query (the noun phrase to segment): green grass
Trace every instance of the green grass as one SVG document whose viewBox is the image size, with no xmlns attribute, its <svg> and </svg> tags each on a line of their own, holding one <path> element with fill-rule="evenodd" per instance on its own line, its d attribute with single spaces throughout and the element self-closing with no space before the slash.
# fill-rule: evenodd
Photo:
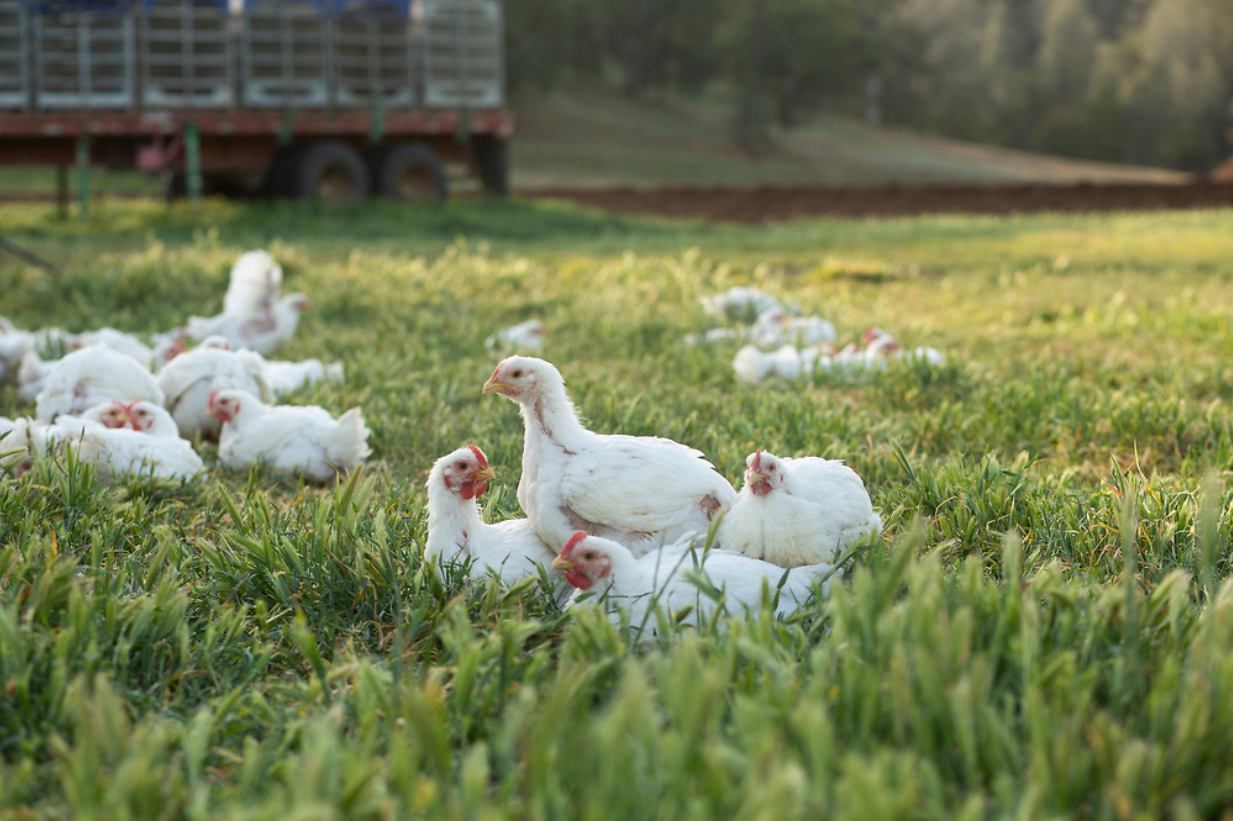
<svg viewBox="0 0 1233 821">
<path fill-rule="evenodd" d="M 207 446 L 208 480 L 182 488 L 135 481 L 102 487 L 85 466 L 48 464 L 0 485 L 0 810 L 4 818 L 820 818 L 1213 818 L 1233 802 L 1226 743 L 1233 733 L 1232 426 L 1232 211 L 812 221 L 754 228 L 610 217 L 563 205 L 514 201 L 415 209 L 383 205 L 344 210 L 206 202 L 199 209 L 107 200 L 86 223 L 56 220 L 49 205 L 4 212 L 5 236 L 62 265 L 58 276 L 0 257 L 5 314 L 19 325 L 156 331 L 220 308 L 229 265 L 241 251 L 267 246 L 285 266 L 285 289 L 306 291 L 315 303 L 281 357 L 343 360 L 348 379 L 294 397 L 339 411 L 363 404 L 375 454 L 354 481 L 330 490 L 218 469 Z M 482 343 L 491 331 L 536 316 L 549 327 L 546 350 L 593 430 L 671 436 L 703 449 L 734 482 L 752 449 L 843 458 L 863 476 L 887 526 L 881 541 L 826 601 L 788 620 L 691 631 L 643 649 L 592 611 L 563 616 L 534 581 L 510 591 L 437 579 L 421 562 L 426 523 L 422 484 L 433 459 L 467 442 L 482 445 L 499 474 L 483 499 L 489 519 L 516 517 L 522 426 L 513 404 L 478 392 L 498 359 Z M 745 387 L 731 373 L 733 347 L 685 348 L 683 336 L 712 326 L 697 297 L 749 283 L 832 319 L 846 338 L 874 323 L 948 354 L 948 364 Z M 0 388 L 0 413 L 28 412 Z"/>
</svg>

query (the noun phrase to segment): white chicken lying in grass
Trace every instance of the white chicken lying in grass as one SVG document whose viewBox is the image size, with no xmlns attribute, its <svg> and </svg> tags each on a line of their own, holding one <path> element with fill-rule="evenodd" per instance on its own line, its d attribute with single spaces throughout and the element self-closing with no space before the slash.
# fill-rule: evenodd
<svg viewBox="0 0 1233 821">
<path fill-rule="evenodd" d="M 18 453 L 6 455 L 2 463 L 14 475 L 20 475 L 29 469 L 34 461 L 54 453 L 73 452 L 80 461 L 95 465 L 100 481 L 112 481 L 123 474 L 186 481 L 198 475 L 205 466 L 189 442 L 175 435 L 173 423 L 171 435 L 160 435 L 124 427 L 108 427 L 93 419 L 113 423 L 111 402 L 90 409 L 81 417 L 64 416 L 55 423 L 49 425 L 33 420 L 20 420 L 11 435 L 0 443 L 0 452 L 21 448 Z M 150 403 L 135 403 L 151 413 L 160 409 Z"/>
<path fill-rule="evenodd" d="M 720 609 L 730 616 L 759 615 L 764 594 L 774 603 L 774 615 L 783 617 L 811 601 L 819 582 L 822 596 L 829 596 L 831 572 L 840 577 L 842 572 L 828 564 L 796 567 L 789 570 L 734 552 L 694 545 L 702 539 L 691 533 L 677 543 L 637 559 L 622 545 L 601 537 L 590 536 L 580 531 L 570 538 L 552 564 L 576 590 L 566 606 L 572 607 L 584 602 L 583 593 L 592 594 L 585 600 L 605 607 L 613 624 L 619 623 L 623 612 L 630 626 L 647 636 L 655 634 L 657 621 L 654 610 L 657 605 L 668 618 L 692 626 L 711 621 Z"/>
<path fill-rule="evenodd" d="M 147 400 L 160 405 L 164 404 L 164 394 L 147 366 L 128 356 L 102 346 L 94 346 L 71 352 L 62 358 L 47 374 L 42 389 L 36 397 L 36 416 L 40 421 L 51 422 L 60 414 L 75 414 L 102 403 L 117 399 L 125 401 Z"/>
<path fill-rule="evenodd" d="M 314 358 L 300 361 L 263 360 L 263 374 L 270 387 L 272 394 L 276 398 L 314 384 L 327 381 L 341 382 L 345 379 L 344 367 L 341 362 L 326 364 Z"/>
<path fill-rule="evenodd" d="M 233 348 L 253 350 L 265 356 L 270 355 L 294 336 L 302 312 L 312 304 L 304 293 L 294 293 L 279 298 L 271 307 L 269 312 L 254 316 L 233 315 L 225 313 L 209 319 L 191 316 L 187 329 L 188 335 L 194 339 L 201 340 L 211 336 L 223 336 L 229 340 Z"/>
<path fill-rule="evenodd" d="M 214 336 L 169 362 L 158 375 L 158 383 L 166 395 L 165 404 L 173 416 L 181 435 L 190 439 L 198 435 L 213 441 L 219 437 L 221 423 L 217 417 L 206 414 L 210 396 L 217 390 L 236 389 L 247 391 L 265 402 L 273 402 L 274 396 L 266 377 L 265 360 L 253 351 L 233 351 L 224 337 Z"/>
<path fill-rule="evenodd" d="M 482 520 L 477 501 L 495 474 L 482 450 L 471 444 L 440 458 L 435 462 L 427 481 L 428 537 L 425 552 L 425 559 L 435 559 L 439 571 L 442 564 L 471 560 L 468 577 L 480 580 L 494 575 L 507 586 L 550 567 L 556 552 L 543 542 L 526 519 L 509 520 L 489 525 Z M 563 603 L 571 589 L 563 583 L 560 572 L 548 570 L 548 576 L 560 582 L 558 600 Z"/>
<path fill-rule="evenodd" d="M 504 329 L 485 339 L 485 346 L 490 350 L 496 349 L 509 351 L 522 350 L 540 351 L 544 346 L 545 327 L 542 321 L 535 318 Z"/>
<path fill-rule="evenodd" d="M 647 553 L 692 531 L 706 531 L 713 516 L 735 502 L 736 491 L 699 451 L 669 439 L 657 437 L 597 434 L 584 428 L 567 394 L 561 373 L 551 364 L 541 359 L 515 356 L 501 362 L 482 390 L 501 394 L 520 404 L 525 430 L 522 470 L 517 499 L 537 532 L 547 544 L 563 544 L 575 531 L 582 530 L 620 542 L 636 555 Z"/>
<path fill-rule="evenodd" d="M 715 539 L 717 546 L 783 567 L 833 563 L 852 545 L 882 531 L 882 523 L 858 474 L 840 461 L 814 457 L 780 458 L 764 451 L 758 451 L 748 457 L 744 485 L 735 504 L 726 512 Z"/>
<path fill-rule="evenodd" d="M 111 429 L 127 429 L 153 436 L 165 436 L 181 438 L 175 420 L 165 408 L 143 400 L 127 403 L 117 399 L 110 402 L 102 403 L 73 416 L 65 415 L 58 417 L 57 424 L 67 427 L 83 423 L 98 424 Z"/>
<path fill-rule="evenodd" d="M 222 423 L 218 451 L 220 462 L 234 470 L 245 470 L 258 461 L 274 473 L 298 475 L 319 483 L 333 482 L 356 468 L 371 452 L 367 442 L 369 434 L 360 408 L 353 408 L 336 419 L 324 408 L 313 406 L 266 405 L 257 397 L 245 391 L 230 389 L 215 392 L 209 399 L 206 412 L 215 415 Z"/>
</svg>

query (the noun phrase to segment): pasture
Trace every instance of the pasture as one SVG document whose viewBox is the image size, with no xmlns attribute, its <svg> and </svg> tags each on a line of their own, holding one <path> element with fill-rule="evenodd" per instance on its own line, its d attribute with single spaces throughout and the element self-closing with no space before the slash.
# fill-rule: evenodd
<svg viewBox="0 0 1233 821">
<path fill-rule="evenodd" d="M 0 258 L 1 312 L 17 325 L 159 331 L 219 310 L 229 267 L 240 252 L 264 246 L 284 265 L 284 291 L 303 290 L 314 302 L 281 358 L 343 361 L 347 378 L 294 397 L 338 412 L 362 404 L 375 451 L 362 472 L 338 488 L 320 489 L 212 466 L 205 480 L 182 488 L 137 480 L 102 487 L 82 465 L 41 465 L 25 478 L 0 480 L 0 809 L 5 818 L 474 818 L 595 819 L 1214 818 L 1233 803 L 1233 588 L 1230 577 L 1233 353 L 1233 218 L 1228 211 L 1010 217 L 957 216 L 736 227 L 605 216 L 558 204 L 509 201 L 415 209 L 377 204 L 340 211 L 304 205 L 101 203 L 86 223 L 56 221 L 51 206 L 4 207 L 4 235 L 63 266 L 55 275 Z M 643 650 L 591 611 L 563 615 L 533 582 L 508 591 L 439 581 L 423 567 L 424 479 L 433 459 L 469 442 L 482 446 L 498 473 L 482 501 L 489 521 L 515 517 L 523 427 L 514 404 L 479 392 L 501 355 L 484 348 L 488 334 L 534 316 L 548 327 L 545 349 L 592 430 L 667 436 L 700 448 L 736 484 L 751 450 L 842 458 L 863 477 L 886 526 L 883 537 L 826 600 L 788 620 L 686 632 Z M 733 379 L 733 345 L 684 347 L 683 336 L 714 326 L 698 299 L 737 284 L 755 286 L 835 322 L 842 342 L 874 324 L 947 354 L 947 363 L 746 386 Z M 0 389 L 0 415 L 26 413 L 8 386 Z"/>
</svg>

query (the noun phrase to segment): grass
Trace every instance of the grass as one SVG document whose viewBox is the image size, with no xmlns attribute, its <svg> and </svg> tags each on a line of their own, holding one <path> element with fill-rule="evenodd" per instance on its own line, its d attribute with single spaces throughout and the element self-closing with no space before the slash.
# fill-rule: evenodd
<svg viewBox="0 0 1233 821">
<path fill-rule="evenodd" d="M 348 484 L 323 490 L 216 467 L 197 485 L 99 484 L 86 466 L 46 464 L 0 486 L 0 805 L 4 818 L 1103 818 L 1217 818 L 1233 801 L 1226 746 L 1233 729 L 1233 614 L 1229 311 L 1233 308 L 1231 212 L 813 221 L 754 228 L 610 217 L 559 204 L 513 201 L 417 209 L 380 205 L 344 210 L 206 202 L 198 209 L 109 200 L 84 223 L 57 221 L 49 205 L 4 212 L 6 236 L 63 266 L 55 276 L 0 257 L 5 314 L 18 325 L 155 331 L 219 309 L 229 265 L 241 251 L 267 246 L 285 266 L 287 290 L 305 290 L 315 303 L 283 357 L 343 360 L 348 379 L 294 397 L 339 411 L 363 404 L 375 455 Z M 546 350 L 594 430 L 672 436 L 700 448 L 735 482 L 751 449 L 843 458 L 863 476 L 887 525 L 882 540 L 825 601 L 789 619 L 685 632 L 643 649 L 593 611 L 562 615 L 533 580 L 509 592 L 426 571 L 423 483 L 432 460 L 466 442 L 482 445 L 499 474 L 483 500 L 489 520 L 515 517 L 522 425 L 512 403 L 478 393 L 498 358 L 482 344 L 491 331 L 536 316 L 549 327 Z M 874 323 L 949 355 L 944 368 L 904 367 L 749 388 L 733 378 L 730 347 L 684 348 L 681 338 L 710 326 L 697 297 L 747 283 L 830 318 L 847 337 Z M 4 387 L 0 412 L 27 412 Z"/>
</svg>

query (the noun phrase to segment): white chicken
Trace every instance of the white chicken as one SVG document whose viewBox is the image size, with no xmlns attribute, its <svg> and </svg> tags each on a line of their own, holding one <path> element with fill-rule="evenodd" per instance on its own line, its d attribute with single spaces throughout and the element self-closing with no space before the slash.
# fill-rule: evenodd
<svg viewBox="0 0 1233 821">
<path fill-rule="evenodd" d="M 215 335 L 226 337 L 233 347 L 253 350 L 267 357 L 294 336 L 302 312 L 312 304 L 304 293 L 292 293 L 280 298 L 273 304 L 268 312 L 254 315 L 241 315 L 224 313 L 208 319 L 190 317 L 186 333 L 194 339 L 200 340 Z"/>
<path fill-rule="evenodd" d="M 541 359 L 516 356 L 502 360 L 482 390 L 501 394 L 519 403 L 525 430 L 521 478 L 517 498 L 539 536 L 548 544 L 563 544 L 577 529 L 616 540 L 639 556 L 675 540 L 688 531 L 705 531 L 716 512 L 727 509 L 736 498 L 736 491 L 699 451 L 669 439 L 657 437 L 597 434 L 584 428 L 568 396 L 562 376 L 552 364 Z"/>
<path fill-rule="evenodd" d="M 427 481 L 428 538 L 425 549 L 425 559 L 435 559 L 438 565 L 471 559 L 470 577 L 480 579 L 495 575 L 505 586 L 526 577 L 537 575 L 541 567 L 548 570 L 556 554 L 554 550 L 542 541 L 527 519 L 509 520 L 489 525 L 482 520 L 477 501 L 495 474 L 482 450 L 473 444 L 442 457 L 435 462 Z M 562 604 L 571 590 L 564 584 L 560 572 L 549 570 L 548 575 L 558 582 L 558 601 Z"/>
<path fill-rule="evenodd" d="M 153 436 L 167 436 L 181 438 L 174 417 L 164 408 L 144 400 L 127 403 L 117 400 L 94 406 L 76 415 L 62 415 L 57 418 L 57 424 L 67 427 L 82 423 L 94 423 L 112 429 L 127 429 Z"/>
<path fill-rule="evenodd" d="M 192 479 L 203 471 L 204 463 L 189 442 L 176 435 L 151 435 L 147 432 L 125 428 L 110 428 L 88 422 L 83 424 L 79 435 L 67 441 L 74 448 L 79 459 L 96 466 L 100 480 L 111 481 L 121 475 L 138 475 L 185 481 Z"/>
<path fill-rule="evenodd" d="M 165 394 L 165 405 L 172 415 L 182 436 L 189 440 L 199 435 L 208 440 L 217 440 L 222 426 L 219 419 L 206 413 L 210 397 L 216 390 L 241 389 L 268 403 L 275 399 L 266 375 L 266 361 L 253 351 L 232 351 L 225 337 L 209 337 L 197 346 L 167 363 L 158 375 L 158 384 Z"/>
<path fill-rule="evenodd" d="M 895 358 L 921 361 L 934 366 L 942 365 L 945 359 L 941 352 L 931 347 L 917 347 L 910 350 L 904 348 L 892 334 L 880 328 L 871 326 L 863 333 L 863 340 L 866 345 L 864 357 L 871 362 Z"/>
<path fill-rule="evenodd" d="M 693 533 L 670 546 L 639 558 L 618 543 L 578 531 L 566 543 L 551 566 L 563 572 L 567 581 L 576 589 L 566 607 L 578 606 L 584 593 L 593 594 L 587 599 L 605 608 L 614 625 L 623 619 L 646 638 L 656 633 L 655 606 L 671 620 L 696 627 L 700 621 L 710 623 L 720 609 L 729 616 L 759 616 L 764 594 L 774 603 L 774 614 L 780 618 L 809 603 L 819 588 L 823 597 L 830 595 L 830 575 L 841 577 L 842 571 L 824 563 L 787 569 L 737 553 L 694 545 L 701 540 Z M 723 591 L 719 599 L 709 594 L 714 590 Z"/>
<path fill-rule="evenodd" d="M 816 315 L 807 317 L 795 316 L 779 307 L 760 313 L 750 330 L 750 335 L 755 344 L 765 348 L 786 344 L 805 346 L 829 343 L 835 340 L 837 333 L 833 323 Z"/>
<path fill-rule="evenodd" d="M 366 442 L 370 432 L 365 425 L 361 408 L 353 408 L 336 419 L 324 408 L 313 406 L 269 406 L 249 392 L 231 389 L 219 391 L 210 397 L 207 410 L 222 422 L 218 451 L 220 462 L 234 470 L 245 470 L 258 461 L 275 473 L 299 475 L 319 483 L 333 481 L 355 469 L 372 451 Z"/>
<path fill-rule="evenodd" d="M 783 308 L 777 299 L 759 290 L 742 286 L 733 286 L 722 294 L 703 296 L 700 301 L 707 313 L 731 320 L 749 322 L 765 312 Z"/>
<path fill-rule="evenodd" d="M 280 397 L 304 387 L 326 381 L 341 382 L 345 379 L 344 367 L 341 362 L 326 364 L 315 358 L 300 361 L 263 360 L 263 374 L 274 398 Z"/>
<path fill-rule="evenodd" d="M 736 503 L 726 512 L 715 539 L 717 546 L 783 567 L 832 563 L 854 544 L 881 532 L 882 523 L 858 474 L 840 461 L 816 457 L 780 458 L 764 451 L 758 451 L 748 456 L 744 484 Z"/>
<path fill-rule="evenodd" d="M 733 360 L 733 366 L 736 377 L 740 380 L 749 384 L 756 385 L 770 378 L 793 380 L 800 378 L 805 369 L 800 352 L 793 345 L 785 345 L 773 352 L 764 352 L 755 345 L 746 345 L 739 349 Z"/>
<path fill-rule="evenodd" d="M 529 350 L 538 351 L 542 349 L 544 341 L 545 328 L 541 320 L 532 319 L 504 329 L 489 337 L 485 341 L 486 347 L 490 350 L 499 348 L 503 350 Z"/>
<path fill-rule="evenodd" d="M 283 275 L 281 267 L 266 250 L 254 250 L 243 254 L 235 261 L 229 276 L 229 284 L 224 299 L 224 313 L 232 315 L 249 315 L 268 314 L 279 297 Z"/>
<path fill-rule="evenodd" d="M 36 418 L 46 422 L 54 421 L 59 414 L 75 414 L 93 406 L 116 399 L 128 402 L 145 399 L 161 406 L 164 402 L 164 393 L 159 387 L 156 379 L 146 366 L 134 359 L 105 347 L 92 346 L 68 353 L 47 374 L 42 389 L 36 397 Z"/>
</svg>

